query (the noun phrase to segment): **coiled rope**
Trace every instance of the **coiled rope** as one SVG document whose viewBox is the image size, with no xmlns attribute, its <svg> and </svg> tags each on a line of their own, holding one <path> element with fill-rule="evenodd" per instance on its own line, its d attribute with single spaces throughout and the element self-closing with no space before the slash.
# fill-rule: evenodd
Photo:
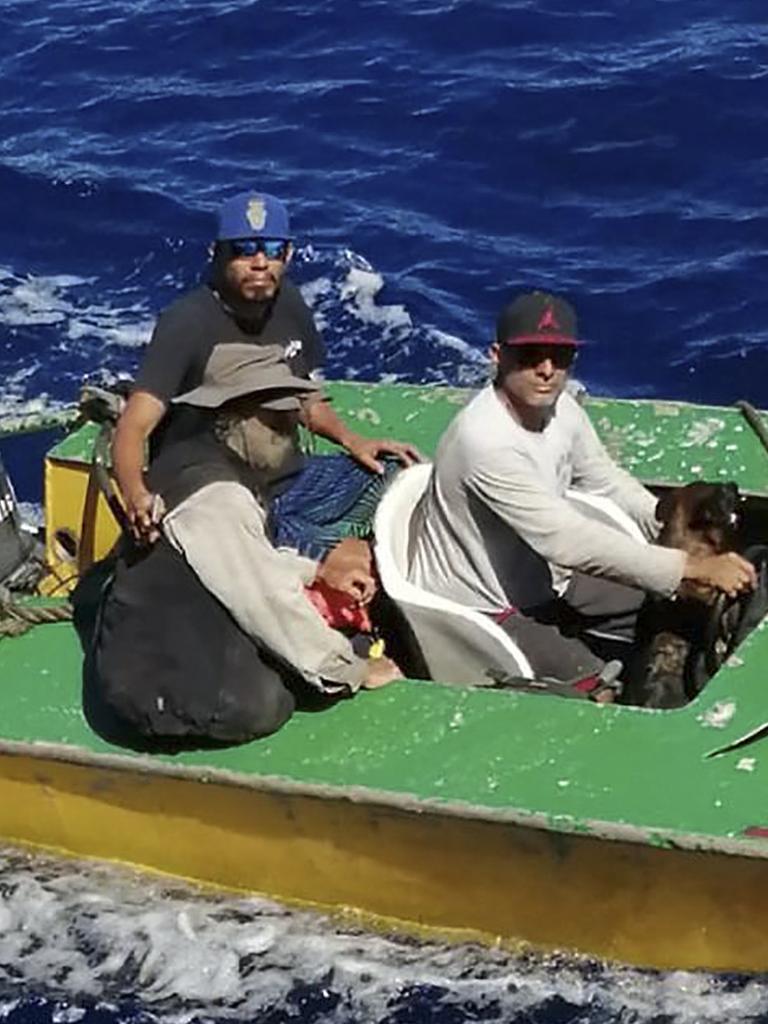
<svg viewBox="0 0 768 1024">
<path fill-rule="evenodd" d="M 5 588 L 0 588 L 0 638 L 20 636 L 37 625 L 72 620 L 73 610 L 69 601 L 54 605 L 29 605 L 15 600 L 13 594 Z"/>
</svg>

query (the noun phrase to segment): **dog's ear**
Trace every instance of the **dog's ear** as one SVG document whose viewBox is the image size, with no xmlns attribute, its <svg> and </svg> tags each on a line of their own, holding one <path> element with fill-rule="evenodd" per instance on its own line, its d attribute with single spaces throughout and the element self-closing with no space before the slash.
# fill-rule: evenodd
<svg viewBox="0 0 768 1024">
<path fill-rule="evenodd" d="M 671 517 L 675 507 L 677 489 L 671 489 L 661 496 L 656 505 L 655 516 L 660 523 L 667 524 Z"/>
</svg>

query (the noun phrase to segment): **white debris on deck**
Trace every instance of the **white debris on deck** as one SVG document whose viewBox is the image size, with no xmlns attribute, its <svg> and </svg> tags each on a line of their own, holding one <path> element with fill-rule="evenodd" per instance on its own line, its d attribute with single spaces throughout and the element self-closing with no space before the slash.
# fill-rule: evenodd
<svg viewBox="0 0 768 1024">
<path fill-rule="evenodd" d="M 736 701 L 716 702 L 710 709 L 697 716 L 697 720 L 701 722 L 704 726 L 716 728 L 723 728 L 730 723 L 736 710 Z"/>
</svg>

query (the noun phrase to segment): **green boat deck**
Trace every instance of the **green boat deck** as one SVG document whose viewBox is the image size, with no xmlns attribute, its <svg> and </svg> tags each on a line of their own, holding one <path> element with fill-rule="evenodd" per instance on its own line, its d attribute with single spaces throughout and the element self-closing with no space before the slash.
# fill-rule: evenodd
<svg viewBox="0 0 768 1024">
<path fill-rule="evenodd" d="M 768 629 L 758 628 L 695 702 L 680 710 L 663 712 L 595 704 L 547 696 L 453 687 L 422 681 L 407 681 L 339 703 L 323 712 L 299 712 L 277 735 L 240 747 L 156 757 L 165 764 L 231 772 L 305 787 L 362 792 L 371 800 L 418 802 L 490 818 L 504 817 L 559 829 L 635 838 L 658 845 L 715 846 L 768 856 L 768 839 L 745 838 L 746 829 L 768 829 L 768 820 L 753 820 L 768 779 L 768 743 L 759 737 L 736 750 L 710 756 L 768 723 Z M 736 480 L 744 491 L 756 496 L 768 495 L 768 456 L 738 411 L 668 403 L 590 399 L 587 408 L 613 455 L 641 478 L 672 485 L 694 477 Z M 69 624 L 39 626 L 24 636 L 0 641 L 0 675 L 7 683 L 0 691 L 0 732 L 4 741 L 61 745 L 132 759 L 146 757 L 110 746 L 91 732 L 81 713 L 81 650 Z M 339 410 L 364 433 L 413 440 L 428 454 L 467 393 L 456 390 L 391 385 L 367 386 L 349 383 L 330 386 Z M 61 442 L 54 454 L 87 458 L 90 433 L 86 430 Z"/>
</svg>

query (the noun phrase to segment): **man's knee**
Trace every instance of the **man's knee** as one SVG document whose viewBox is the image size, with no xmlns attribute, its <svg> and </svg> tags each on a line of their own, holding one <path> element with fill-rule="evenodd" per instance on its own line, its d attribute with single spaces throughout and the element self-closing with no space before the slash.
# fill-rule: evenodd
<svg viewBox="0 0 768 1024">
<path fill-rule="evenodd" d="M 525 615 L 518 614 L 509 616 L 501 626 L 517 643 L 527 658 L 535 675 L 542 678 L 552 678 L 564 681 L 576 679 L 601 671 L 604 663 L 602 659 L 598 658 L 579 639 L 563 636 L 555 625 L 542 623 Z"/>
<path fill-rule="evenodd" d="M 275 732 L 292 716 L 296 701 L 275 670 L 259 661 L 255 648 L 250 650 L 250 664 L 247 671 L 234 671 L 231 665 L 220 665 L 218 691 L 208 666 L 200 673 L 191 662 L 170 666 L 151 658 L 130 660 L 108 646 L 98 649 L 94 664 L 95 691 L 98 704 L 107 708 L 127 727 L 146 739 L 207 740 L 224 743 L 241 743 Z"/>
<path fill-rule="evenodd" d="M 626 619 L 636 616 L 646 597 L 645 592 L 637 588 L 602 578 L 594 577 L 575 572 L 564 595 L 568 605 L 585 618 Z"/>
<path fill-rule="evenodd" d="M 235 692 L 226 689 L 222 694 L 218 709 L 210 724 L 211 738 L 225 742 L 244 742 L 274 733 L 290 719 L 296 707 L 295 698 L 276 671 L 264 665 L 258 678 L 250 680 L 248 686 L 241 687 Z"/>
</svg>

